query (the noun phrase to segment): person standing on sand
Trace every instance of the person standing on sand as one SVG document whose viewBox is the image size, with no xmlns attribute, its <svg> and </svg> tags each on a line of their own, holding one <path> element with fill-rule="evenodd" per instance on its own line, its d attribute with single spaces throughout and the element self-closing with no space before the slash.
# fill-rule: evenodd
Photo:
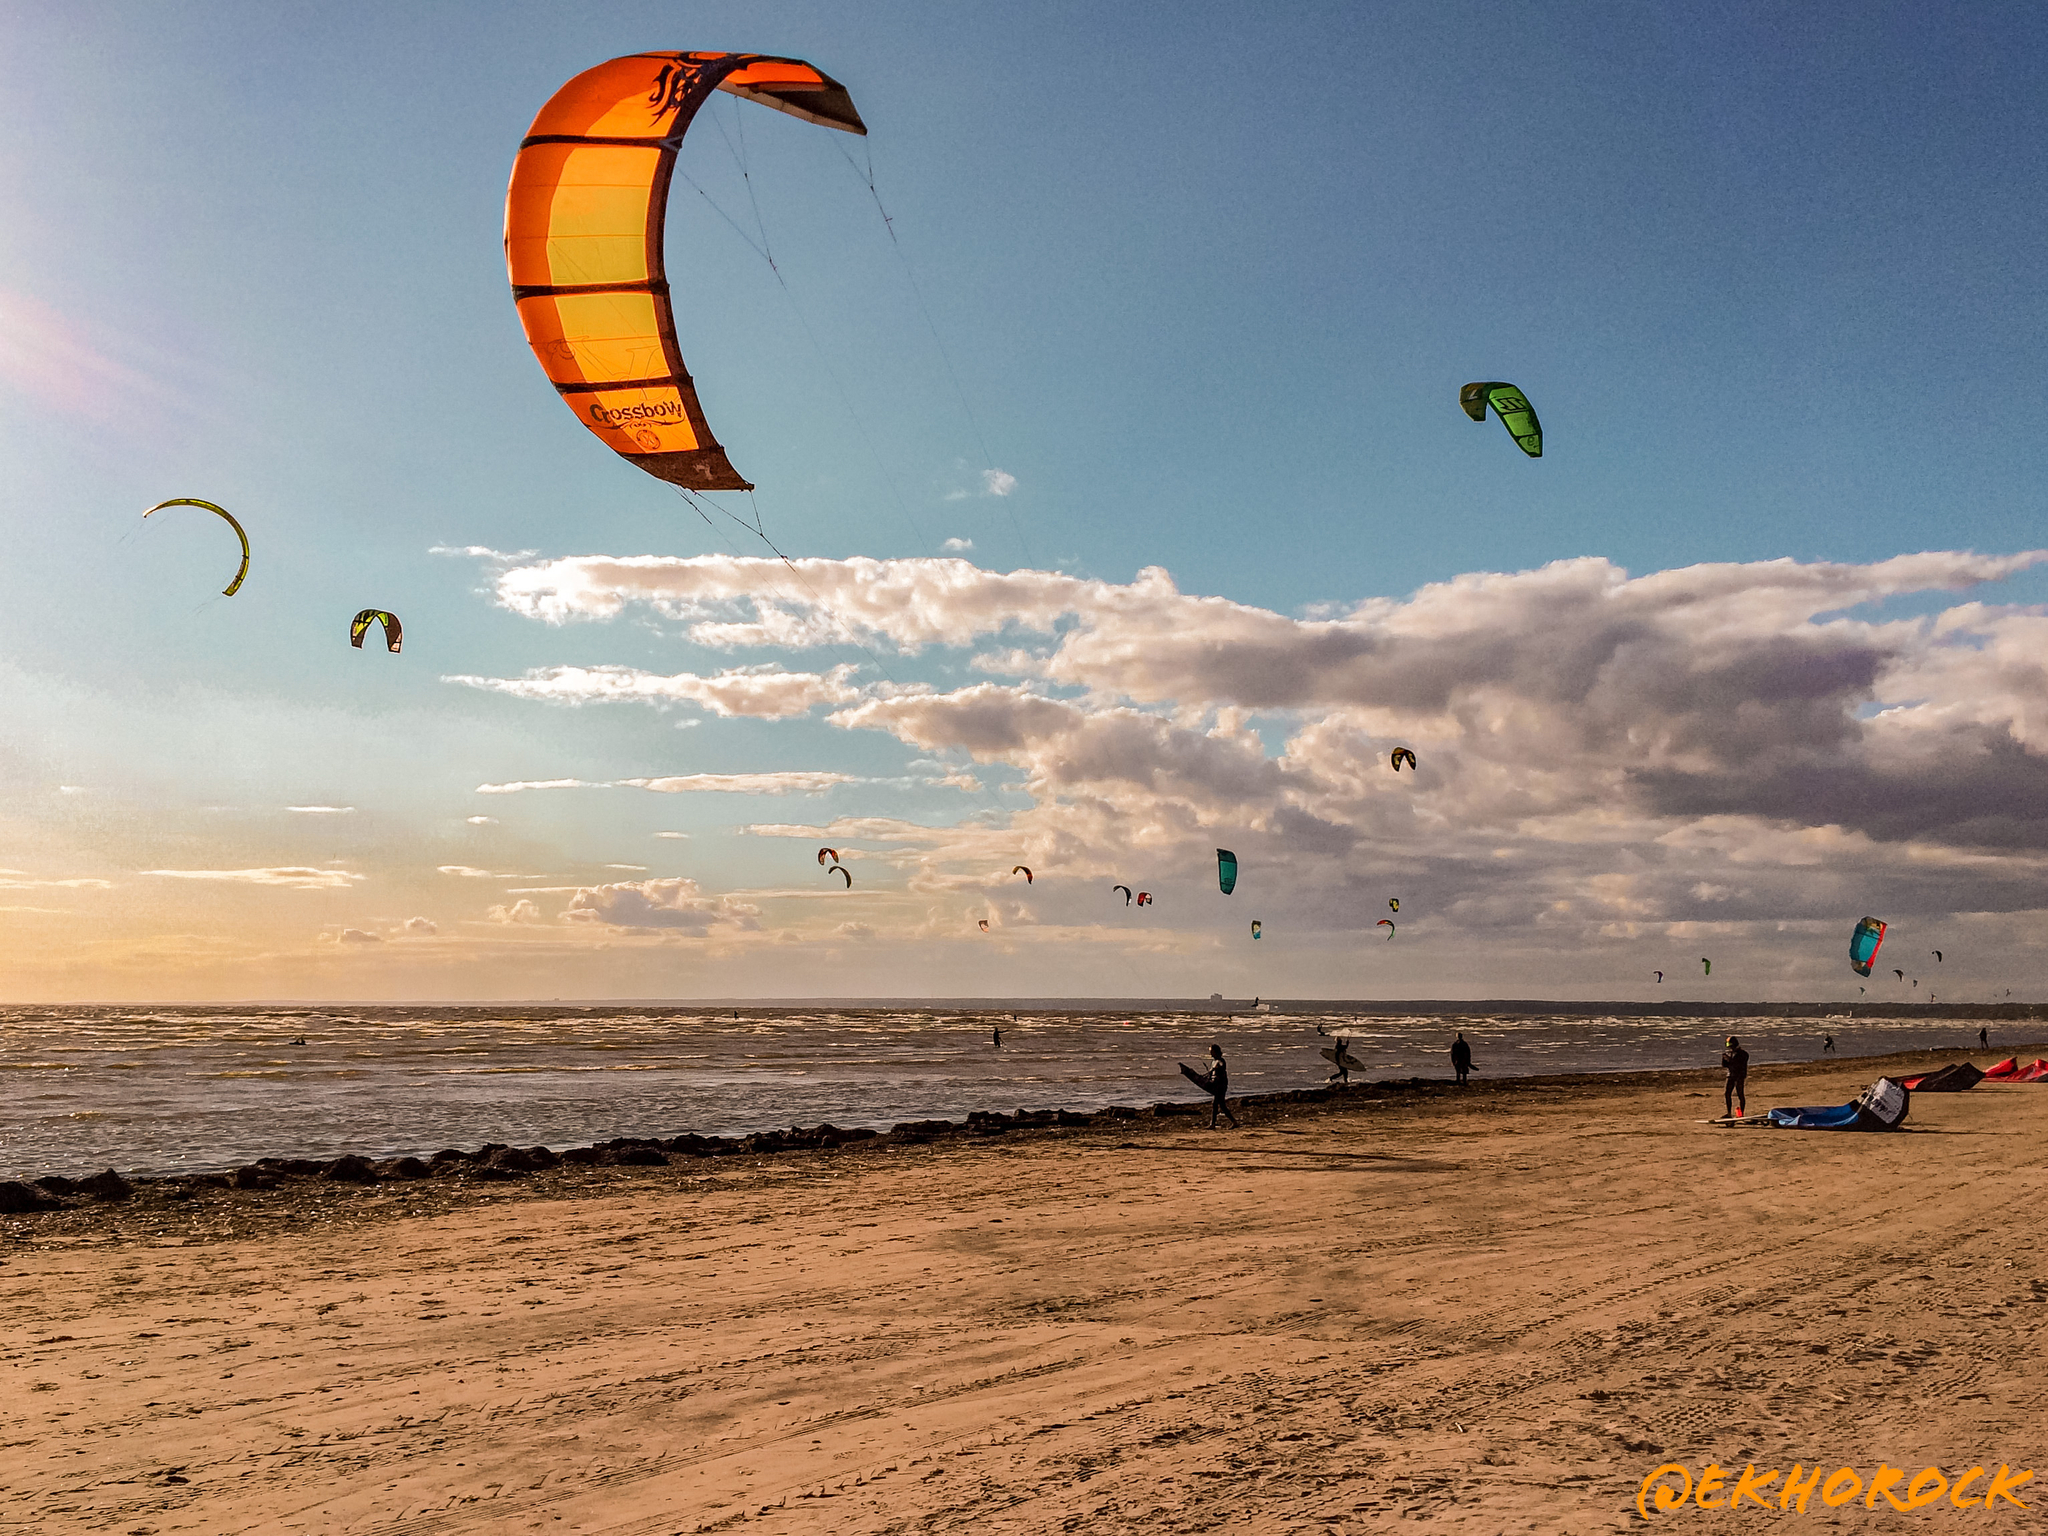
<svg viewBox="0 0 2048 1536">
<path fill-rule="evenodd" d="M 1746 1111 L 1745 1083 L 1749 1059 L 1747 1051 L 1741 1047 L 1738 1038 L 1731 1035 L 1721 1058 L 1721 1065 L 1727 1074 L 1724 1090 L 1724 1118 L 1737 1117 Z"/>
<path fill-rule="evenodd" d="M 1988 1049 L 1988 1026 L 1984 1027 L 1980 1027 L 1979 1036 L 1979 1040 L 1980 1048 L 1984 1048 Z"/>
<path fill-rule="evenodd" d="M 1207 1078 L 1209 1090 L 1212 1096 L 1211 1129 L 1216 1128 L 1218 1112 L 1228 1118 L 1233 1128 L 1239 1127 L 1227 1103 L 1228 1075 L 1227 1065 L 1220 1045 L 1212 1044 L 1209 1048 L 1211 1063 Z"/>
<path fill-rule="evenodd" d="M 1450 1049 L 1451 1062 L 1456 1075 L 1457 1085 L 1467 1085 L 1467 1078 L 1473 1067 L 1471 1047 L 1460 1031 Z"/>
</svg>

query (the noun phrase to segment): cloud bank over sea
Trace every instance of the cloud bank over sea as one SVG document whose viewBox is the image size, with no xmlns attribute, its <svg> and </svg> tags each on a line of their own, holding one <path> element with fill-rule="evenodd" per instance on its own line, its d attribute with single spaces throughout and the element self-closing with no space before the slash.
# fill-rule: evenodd
<svg viewBox="0 0 2048 1536">
<path fill-rule="evenodd" d="M 684 647 L 757 657 L 708 675 L 611 665 L 540 666 L 519 677 L 451 676 L 448 681 L 543 705 L 647 704 L 775 723 L 809 718 L 902 743 L 970 798 L 952 817 L 843 816 L 751 825 L 754 835 L 826 841 L 888 868 L 902 938 L 1050 927 L 1109 946 L 1154 944 L 1226 921 L 1216 901 L 1188 910 L 1219 843 L 1237 851 L 1249 875 L 1226 917 L 1261 915 L 1271 937 L 1342 944 L 1366 937 L 1402 894 L 1401 943 L 1568 956 L 1598 975 L 1663 937 L 1686 965 L 1700 942 L 1757 943 L 1778 932 L 1834 962 L 1835 933 L 1869 910 L 1983 924 L 2040 907 L 2048 852 L 2048 613 L 1964 596 L 2048 560 L 2043 550 L 2001 556 L 1933 550 L 1863 565 L 1782 560 L 1693 566 L 1637 576 L 1595 557 L 1513 573 L 1472 573 L 1395 598 L 1301 616 L 1183 591 L 1157 566 L 1122 584 L 1039 570 L 988 571 L 964 559 L 776 559 L 588 555 L 497 563 L 490 592 L 503 609 L 553 627 L 654 621 Z M 561 918 L 578 926 L 774 933 L 752 910 L 596 887 L 577 893 Z M 1176 904 L 1132 925 L 1111 882 L 1176 887 Z M 851 777 L 762 765 L 761 790 L 801 794 Z M 948 684 L 878 676 L 937 661 L 974 679 Z M 613 780 L 650 789 L 723 788 L 681 777 Z M 996 878 L 1018 861 L 1041 875 L 1027 894 Z M 872 659 L 817 665 L 811 655 L 850 646 Z M 1389 769 L 1394 746 L 1417 753 L 1414 773 Z"/>
</svg>

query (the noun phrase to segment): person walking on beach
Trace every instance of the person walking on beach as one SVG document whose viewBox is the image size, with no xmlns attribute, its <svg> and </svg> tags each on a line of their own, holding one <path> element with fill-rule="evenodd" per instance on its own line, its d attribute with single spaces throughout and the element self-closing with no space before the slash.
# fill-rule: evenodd
<svg viewBox="0 0 2048 1536">
<path fill-rule="evenodd" d="M 1721 1065 L 1727 1074 L 1724 1092 L 1724 1118 L 1738 1117 L 1746 1111 L 1745 1087 L 1749 1056 L 1746 1050 L 1741 1047 L 1738 1038 L 1731 1035 L 1721 1058 Z"/>
<path fill-rule="evenodd" d="M 1209 1047 L 1210 1067 L 1204 1078 L 1200 1079 L 1211 1094 L 1212 1102 L 1210 1129 L 1216 1128 L 1218 1112 L 1228 1119 L 1233 1128 L 1238 1128 L 1238 1124 L 1227 1103 L 1228 1077 L 1227 1065 L 1220 1045 L 1213 1044 Z M 1193 1079 L 1196 1074 L 1189 1073 Z"/>
<path fill-rule="evenodd" d="M 1980 1027 L 1979 1036 L 1979 1040 L 1980 1048 L 1984 1048 L 1988 1049 L 1988 1026 Z"/>
<path fill-rule="evenodd" d="M 1831 1053 L 1836 1051 L 1835 1041 L 1831 1032 L 1824 1035 L 1824 1042 L 1823 1049 L 1824 1053 Z"/>
<path fill-rule="evenodd" d="M 999 1024 L 993 1027 L 993 1044 L 995 1048 L 1000 1048 L 1002 1044 L 1001 1030 Z"/>
<path fill-rule="evenodd" d="M 1467 1078 L 1473 1066 L 1471 1047 L 1460 1031 L 1450 1049 L 1451 1061 L 1458 1085 L 1467 1085 Z"/>
</svg>

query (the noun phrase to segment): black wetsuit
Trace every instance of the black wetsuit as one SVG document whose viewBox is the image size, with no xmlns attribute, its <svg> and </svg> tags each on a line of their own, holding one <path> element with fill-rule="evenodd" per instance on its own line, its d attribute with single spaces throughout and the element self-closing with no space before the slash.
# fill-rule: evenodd
<svg viewBox="0 0 2048 1536">
<path fill-rule="evenodd" d="M 1724 1051 L 1720 1062 L 1727 1075 L 1724 1091 L 1724 1114 L 1731 1117 L 1737 1108 L 1746 1109 L 1745 1087 L 1749 1056 L 1747 1051 L 1739 1047 Z"/>
<path fill-rule="evenodd" d="M 1210 1128 L 1216 1128 L 1218 1112 L 1228 1119 L 1234 1129 L 1238 1124 L 1226 1101 L 1228 1088 L 1228 1074 L 1226 1062 L 1220 1056 L 1213 1058 L 1208 1076 L 1209 1087 L 1212 1097 L 1212 1108 Z"/>
<path fill-rule="evenodd" d="M 1450 1050 L 1451 1062 L 1456 1075 L 1457 1084 L 1466 1085 L 1468 1075 L 1472 1069 L 1472 1054 L 1470 1044 L 1460 1035 L 1454 1042 Z"/>
</svg>

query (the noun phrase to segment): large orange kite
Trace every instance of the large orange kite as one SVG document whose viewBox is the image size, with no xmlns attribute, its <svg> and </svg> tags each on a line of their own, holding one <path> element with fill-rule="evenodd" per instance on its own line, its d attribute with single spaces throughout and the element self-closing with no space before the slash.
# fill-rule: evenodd
<svg viewBox="0 0 2048 1536">
<path fill-rule="evenodd" d="M 866 130 L 844 87 L 803 61 L 751 54 L 658 52 L 617 58 L 570 79 L 541 109 L 515 158 L 507 199 L 505 240 L 510 278 L 523 329 L 547 376 L 586 428 L 648 474 L 693 490 L 750 490 L 710 432 L 677 343 L 662 250 L 666 203 L 679 145 L 699 107 L 716 88 L 824 126 L 864 135 Z"/>
</svg>

